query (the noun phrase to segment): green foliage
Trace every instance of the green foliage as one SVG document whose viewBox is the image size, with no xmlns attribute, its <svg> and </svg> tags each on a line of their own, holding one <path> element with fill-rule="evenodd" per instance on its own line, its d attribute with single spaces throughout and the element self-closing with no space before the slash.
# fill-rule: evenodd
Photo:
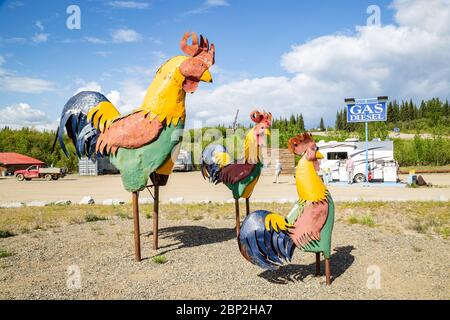
<svg viewBox="0 0 450 320">
<path fill-rule="evenodd" d="M 85 221 L 88 222 L 93 222 L 107 220 L 107 218 L 105 217 L 100 216 L 93 214 L 86 214 L 85 217 Z"/>
<path fill-rule="evenodd" d="M 426 166 L 430 165 L 439 166 L 450 164 L 450 139 L 438 136 L 431 139 L 422 139 L 417 134 L 413 140 L 404 140 L 398 139 L 394 140 L 394 156 L 400 166 Z"/>
<path fill-rule="evenodd" d="M 0 249 L 0 258 L 10 257 L 10 256 L 14 255 L 14 254 L 3 249 Z"/>
<path fill-rule="evenodd" d="M 52 165 L 59 167 L 66 167 L 71 172 L 77 171 L 78 160 L 77 159 L 74 147 L 66 135 L 64 138 L 65 143 L 71 155 L 68 159 L 57 144 L 55 147 L 55 151 L 52 153 L 52 148 L 56 133 L 52 131 L 43 131 L 43 132 L 27 128 L 23 128 L 19 130 L 13 130 L 7 127 L 4 128 L 0 130 L 0 152 L 17 152 L 40 160 L 44 162 L 48 165 L 54 164 Z"/>
<path fill-rule="evenodd" d="M 159 264 L 165 264 L 167 262 L 167 258 L 163 255 L 156 255 L 158 256 L 154 256 L 152 259 L 153 262 Z"/>
<path fill-rule="evenodd" d="M 10 237 L 15 236 L 15 234 L 7 230 L 0 230 L 0 238 L 6 238 Z"/>
</svg>

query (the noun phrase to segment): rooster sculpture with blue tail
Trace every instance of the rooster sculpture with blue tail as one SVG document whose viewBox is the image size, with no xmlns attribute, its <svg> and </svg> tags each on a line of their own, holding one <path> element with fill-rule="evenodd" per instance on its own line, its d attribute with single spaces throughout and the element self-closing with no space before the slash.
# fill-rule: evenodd
<svg viewBox="0 0 450 320">
<path fill-rule="evenodd" d="M 262 210 L 251 213 L 242 224 L 238 239 L 240 252 L 248 261 L 265 269 L 275 269 L 282 265 L 291 261 L 295 248 L 298 248 L 303 251 L 316 253 L 316 274 L 320 276 L 320 254 L 323 253 L 325 260 L 326 285 L 331 284 L 330 275 L 331 239 L 334 222 L 334 201 L 318 174 L 319 166 L 319 160 L 323 158 L 319 151 L 312 137 L 308 132 L 289 139 L 288 148 L 296 155 L 301 156 L 296 169 L 296 184 L 299 200 L 289 214 L 285 217 L 277 213 Z"/>
<path fill-rule="evenodd" d="M 139 225 L 138 194 L 147 187 L 150 177 L 154 191 L 153 238 L 153 248 L 158 249 L 158 212 L 159 186 L 165 185 L 174 165 L 174 161 L 178 155 L 185 122 L 185 98 L 187 93 L 195 93 L 200 81 L 213 82 L 209 69 L 214 63 L 216 47 L 201 35 L 199 39 L 195 33 L 186 32 L 179 45 L 186 55 L 176 56 L 168 60 L 158 69 L 154 78 L 147 91 L 142 105 L 129 114 L 121 115 L 112 103 L 101 93 L 88 91 L 78 93 L 67 102 L 62 111 L 57 137 L 64 153 L 69 155 L 63 139 L 64 128 L 75 146 L 78 157 L 86 156 L 92 158 L 99 156 L 108 156 L 111 162 L 120 172 L 124 188 L 133 194 L 134 231 L 136 260 L 141 261 Z M 192 36 L 192 44 L 187 43 Z"/>
</svg>

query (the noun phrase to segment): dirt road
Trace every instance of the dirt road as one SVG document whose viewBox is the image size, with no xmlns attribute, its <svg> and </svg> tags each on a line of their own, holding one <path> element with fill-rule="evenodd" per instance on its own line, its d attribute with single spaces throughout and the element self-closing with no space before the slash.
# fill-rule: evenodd
<svg viewBox="0 0 450 320">
<path fill-rule="evenodd" d="M 123 189 L 120 176 L 81 177 L 77 175 L 72 175 L 60 180 L 47 182 L 36 180 L 19 182 L 12 178 L 0 178 L 0 203 L 19 201 L 20 202 L 70 200 L 77 204 L 83 196 L 90 195 L 99 203 L 106 199 L 121 199 L 127 202 L 130 200 L 130 194 Z M 424 176 L 427 182 L 431 182 L 438 187 L 428 188 L 372 187 L 352 186 L 331 186 L 330 189 L 336 201 L 348 201 L 363 200 L 367 201 L 382 200 L 417 200 L 446 201 L 450 198 L 450 174 L 429 174 Z M 161 189 L 161 199 L 166 202 L 172 199 L 182 197 L 185 202 L 195 202 L 205 200 L 216 202 L 226 201 L 232 198 L 231 193 L 224 185 L 212 185 L 203 179 L 198 171 L 187 173 L 174 173 L 170 178 L 167 186 Z M 269 202 L 295 199 L 297 197 L 294 178 L 290 176 L 282 176 L 280 184 L 273 184 L 273 176 L 261 176 L 252 197 L 252 201 L 259 202 Z M 141 192 L 141 197 L 150 197 L 148 191 Z"/>
</svg>

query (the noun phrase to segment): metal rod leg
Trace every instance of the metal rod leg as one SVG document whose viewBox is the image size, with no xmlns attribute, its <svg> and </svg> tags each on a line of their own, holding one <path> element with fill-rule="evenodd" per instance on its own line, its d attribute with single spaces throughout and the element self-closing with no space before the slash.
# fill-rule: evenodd
<svg viewBox="0 0 450 320">
<path fill-rule="evenodd" d="M 326 280 L 326 284 L 329 286 L 331 283 L 331 276 L 330 263 L 330 259 L 325 259 L 325 268 Z"/>
<path fill-rule="evenodd" d="M 141 261 L 141 255 L 140 236 L 139 215 L 139 210 L 138 197 L 139 193 L 137 192 L 133 192 L 132 195 L 133 214 L 134 222 L 134 232 L 135 252 L 135 258 L 137 262 Z"/>
<path fill-rule="evenodd" d="M 250 212 L 250 209 L 249 198 L 244 199 L 246 200 L 246 215 L 248 216 Z"/>
<path fill-rule="evenodd" d="M 235 205 L 236 221 L 236 231 L 238 236 L 239 236 L 240 230 L 240 221 L 239 204 L 239 199 L 235 199 Z"/>
<path fill-rule="evenodd" d="M 316 276 L 321 276 L 320 263 L 320 253 L 318 252 L 316 252 Z"/>
<path fill-rule="evenodd" d="M 158 250 L 158 224 L 159 204 L 159 187 L 160 186 L 156 185 L 154 191 L 155 195 L 154 196 L 154 204 L 153 223 L 153 250 Z"/>
</svg>

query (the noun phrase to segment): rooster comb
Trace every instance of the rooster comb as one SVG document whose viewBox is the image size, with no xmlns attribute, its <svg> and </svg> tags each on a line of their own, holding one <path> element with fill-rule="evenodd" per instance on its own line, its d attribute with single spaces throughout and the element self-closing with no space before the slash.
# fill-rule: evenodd
<svg viewBox="0 0 450 320">
<path fill-rule="evenodd" d="M 192 57 L 203 56 L 206 62 L 210 65 L 214 64 L 215 56 L 215 48 L 214 43 L 210 45 L 208 39 L 202 35 L 200 35 L 200 42 L 196 32 L 187 32 L 184 34 L 180 43 L 180 47 L 183 52 Z M 186 42 L 192 37 L 192 42 L 190 45 Z"/>
<path fill-rule="evenodd" d="M 255 110 L 250 113 L 250 117 L 253 122 L 257 123 L 266 122 L 270 125 L 271 125 L 272 121 L 272 114 L 269 112 L 268 112 Z"/>
</svg>

